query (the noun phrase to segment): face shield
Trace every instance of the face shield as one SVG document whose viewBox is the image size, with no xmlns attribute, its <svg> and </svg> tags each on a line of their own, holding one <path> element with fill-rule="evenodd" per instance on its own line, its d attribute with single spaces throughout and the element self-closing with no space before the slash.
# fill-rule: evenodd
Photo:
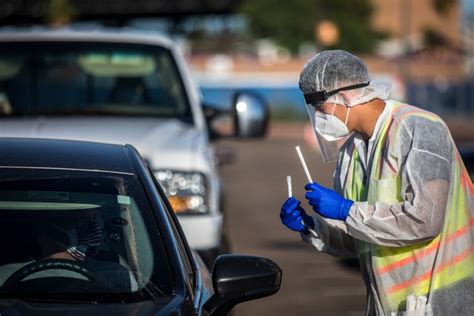
<svg viewBox="0 0 474 316">
<path fill-rule="evenodd" d="M 316 119 L 316 113 L 330 97 L 335 95 L 340 91 L 356 89 L 368 86 L 370 82 L 366 83 L 358 84 L 345 87 L 329 92 L 321 91 L 304 95 L 306 106 L 317 141 L 320 148 L 321 154 L 324 162 L 332 162 L 338 159 L 340 145 L 341 146 L 348 137 L 331 139 L 318 132 L 324 130 L 328 130 L 331 126 L 324 126 L 331 124 L 331 115 L 322 115 L 329 119 Z M 336 104 L 340 102 L 333 102 Z"/>
<path fill-rule="evenodd" d="M 336 141 L 329 141 L 324 138 L 316 129 L 316 109 L 317 105 L 315 106 L 306 104 L 306 106 L 313 130 L 315 134 L 321 153 L 324 162 L 329 162 L 336 161 L 338 157 L 338 153 L 339 149 Z"/>
</svg>

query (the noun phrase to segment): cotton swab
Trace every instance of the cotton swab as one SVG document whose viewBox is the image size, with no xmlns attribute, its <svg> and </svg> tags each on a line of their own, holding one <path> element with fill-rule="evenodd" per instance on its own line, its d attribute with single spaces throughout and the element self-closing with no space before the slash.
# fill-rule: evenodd
<svg viewBox="0 0 474 316">
<path fill-rule="evenodd" d="M 288 193 L 288 197 L 291 198 L 293 196 L 292 191 L 292 179 L 290 175 L 287 176 Z"/>
<path fill-rule="evenodd" d="M 301 147 L 297 146 L 295 148 L 297 152 L 302 165 L 308 181 L 309 183 L 313 183 L 312 179 L 310 175 L 306 164 L 300 148 Z"/>
<path fill-rule="evenodd" d="M 313 183 L 313 182 L 303 156 L 301 151 L 300 146 L 295 146 L 295 148 L 297 152 L 302 165 L 306 176 L 309 183 Z M 319 239 L 319 237 L 317 233 L 310 227 L 303 222 L 305 221 L 302 221 L 304 226 L 307 228 L 311 235 L 312 235 L 316 238 Z"/>
</svg>

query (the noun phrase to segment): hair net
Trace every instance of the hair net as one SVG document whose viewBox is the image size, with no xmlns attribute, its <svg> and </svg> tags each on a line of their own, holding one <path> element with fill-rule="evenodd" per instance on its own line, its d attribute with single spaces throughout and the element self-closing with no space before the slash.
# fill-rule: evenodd
<svg viewBox="0 0 474 316">
<path fill-rule="evenodd" d="M 389 83 L 381 82 L 375 82 L 370 80 L 367 68 L 363 61 L 357 57 L 343 50 L 329 50 L 320 52 L 310 59 L 305 65 L 300 75 L 299 86 L 301 90 L 305 95 L 322 92 L 327 94 L 334 91 L 348 87 L 367 84 L 363 87 L 346 90 L 345 91 L 349 99 L 349 104 L 346 103 L 347 106 L 353 106 L 367 102 L 377 98 L 384 100 L 388 99 L 391 87 Z M 342 103 L 340 96 L 340 92 L 328 97 L 324 102 Z"/>
</svg>

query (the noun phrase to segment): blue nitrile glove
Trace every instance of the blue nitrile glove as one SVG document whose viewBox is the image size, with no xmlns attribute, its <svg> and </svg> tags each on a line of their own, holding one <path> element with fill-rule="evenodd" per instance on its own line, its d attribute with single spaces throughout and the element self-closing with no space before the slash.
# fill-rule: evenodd
<svg viewBox="0 0 474 316">
<path fill-rule="evenodd" d="M 313 208 L 314 211 L 325 217 L 333 219 L 341 220 L 345 221 L 349 213 L 351 207 L 354 202 L 350 200 L 344 198 L 337 193 L 333 190 L 324 187 L 315 182 L 306 185 L 305 188 L 308 191 L 305 196 L 309 203 Z"/>
<path fill-rule="evenodd" d="M 309 233 L 306 228 L 301 221 L 303 221 L 312 228 L 314 228 L 314 222 L 312 218 L 306 214 L 304 210 L 300 205 L 301 202 L 293 197 L 291 197 L 285 201 L 281 208 L 280 216 L 282 223 L 286 226 L 291 230 L 305 233 Z"/>
</svg>

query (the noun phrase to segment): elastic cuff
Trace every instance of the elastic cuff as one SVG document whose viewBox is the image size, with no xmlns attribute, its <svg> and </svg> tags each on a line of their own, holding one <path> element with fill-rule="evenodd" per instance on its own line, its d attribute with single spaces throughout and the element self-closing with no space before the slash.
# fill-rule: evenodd
<svg viewBox="0 0 474 316">
<path fill-rule="evenodd" d="M 347 218 L 349 214 L 349 212 L 354 202 L 354 201 L 345 199 L 342 205 L 340 210 L 340 214 L 339 219 L 345 221 Z"/>
<path fill-rule="evenodd" d="M 314 221 L 312 217 L 308 215 L 306 215 L 303 220 L 306 225 L 304 226 L 308 226 L 313 229 L 314 229 L 315 225 Z"/>
</svg>

